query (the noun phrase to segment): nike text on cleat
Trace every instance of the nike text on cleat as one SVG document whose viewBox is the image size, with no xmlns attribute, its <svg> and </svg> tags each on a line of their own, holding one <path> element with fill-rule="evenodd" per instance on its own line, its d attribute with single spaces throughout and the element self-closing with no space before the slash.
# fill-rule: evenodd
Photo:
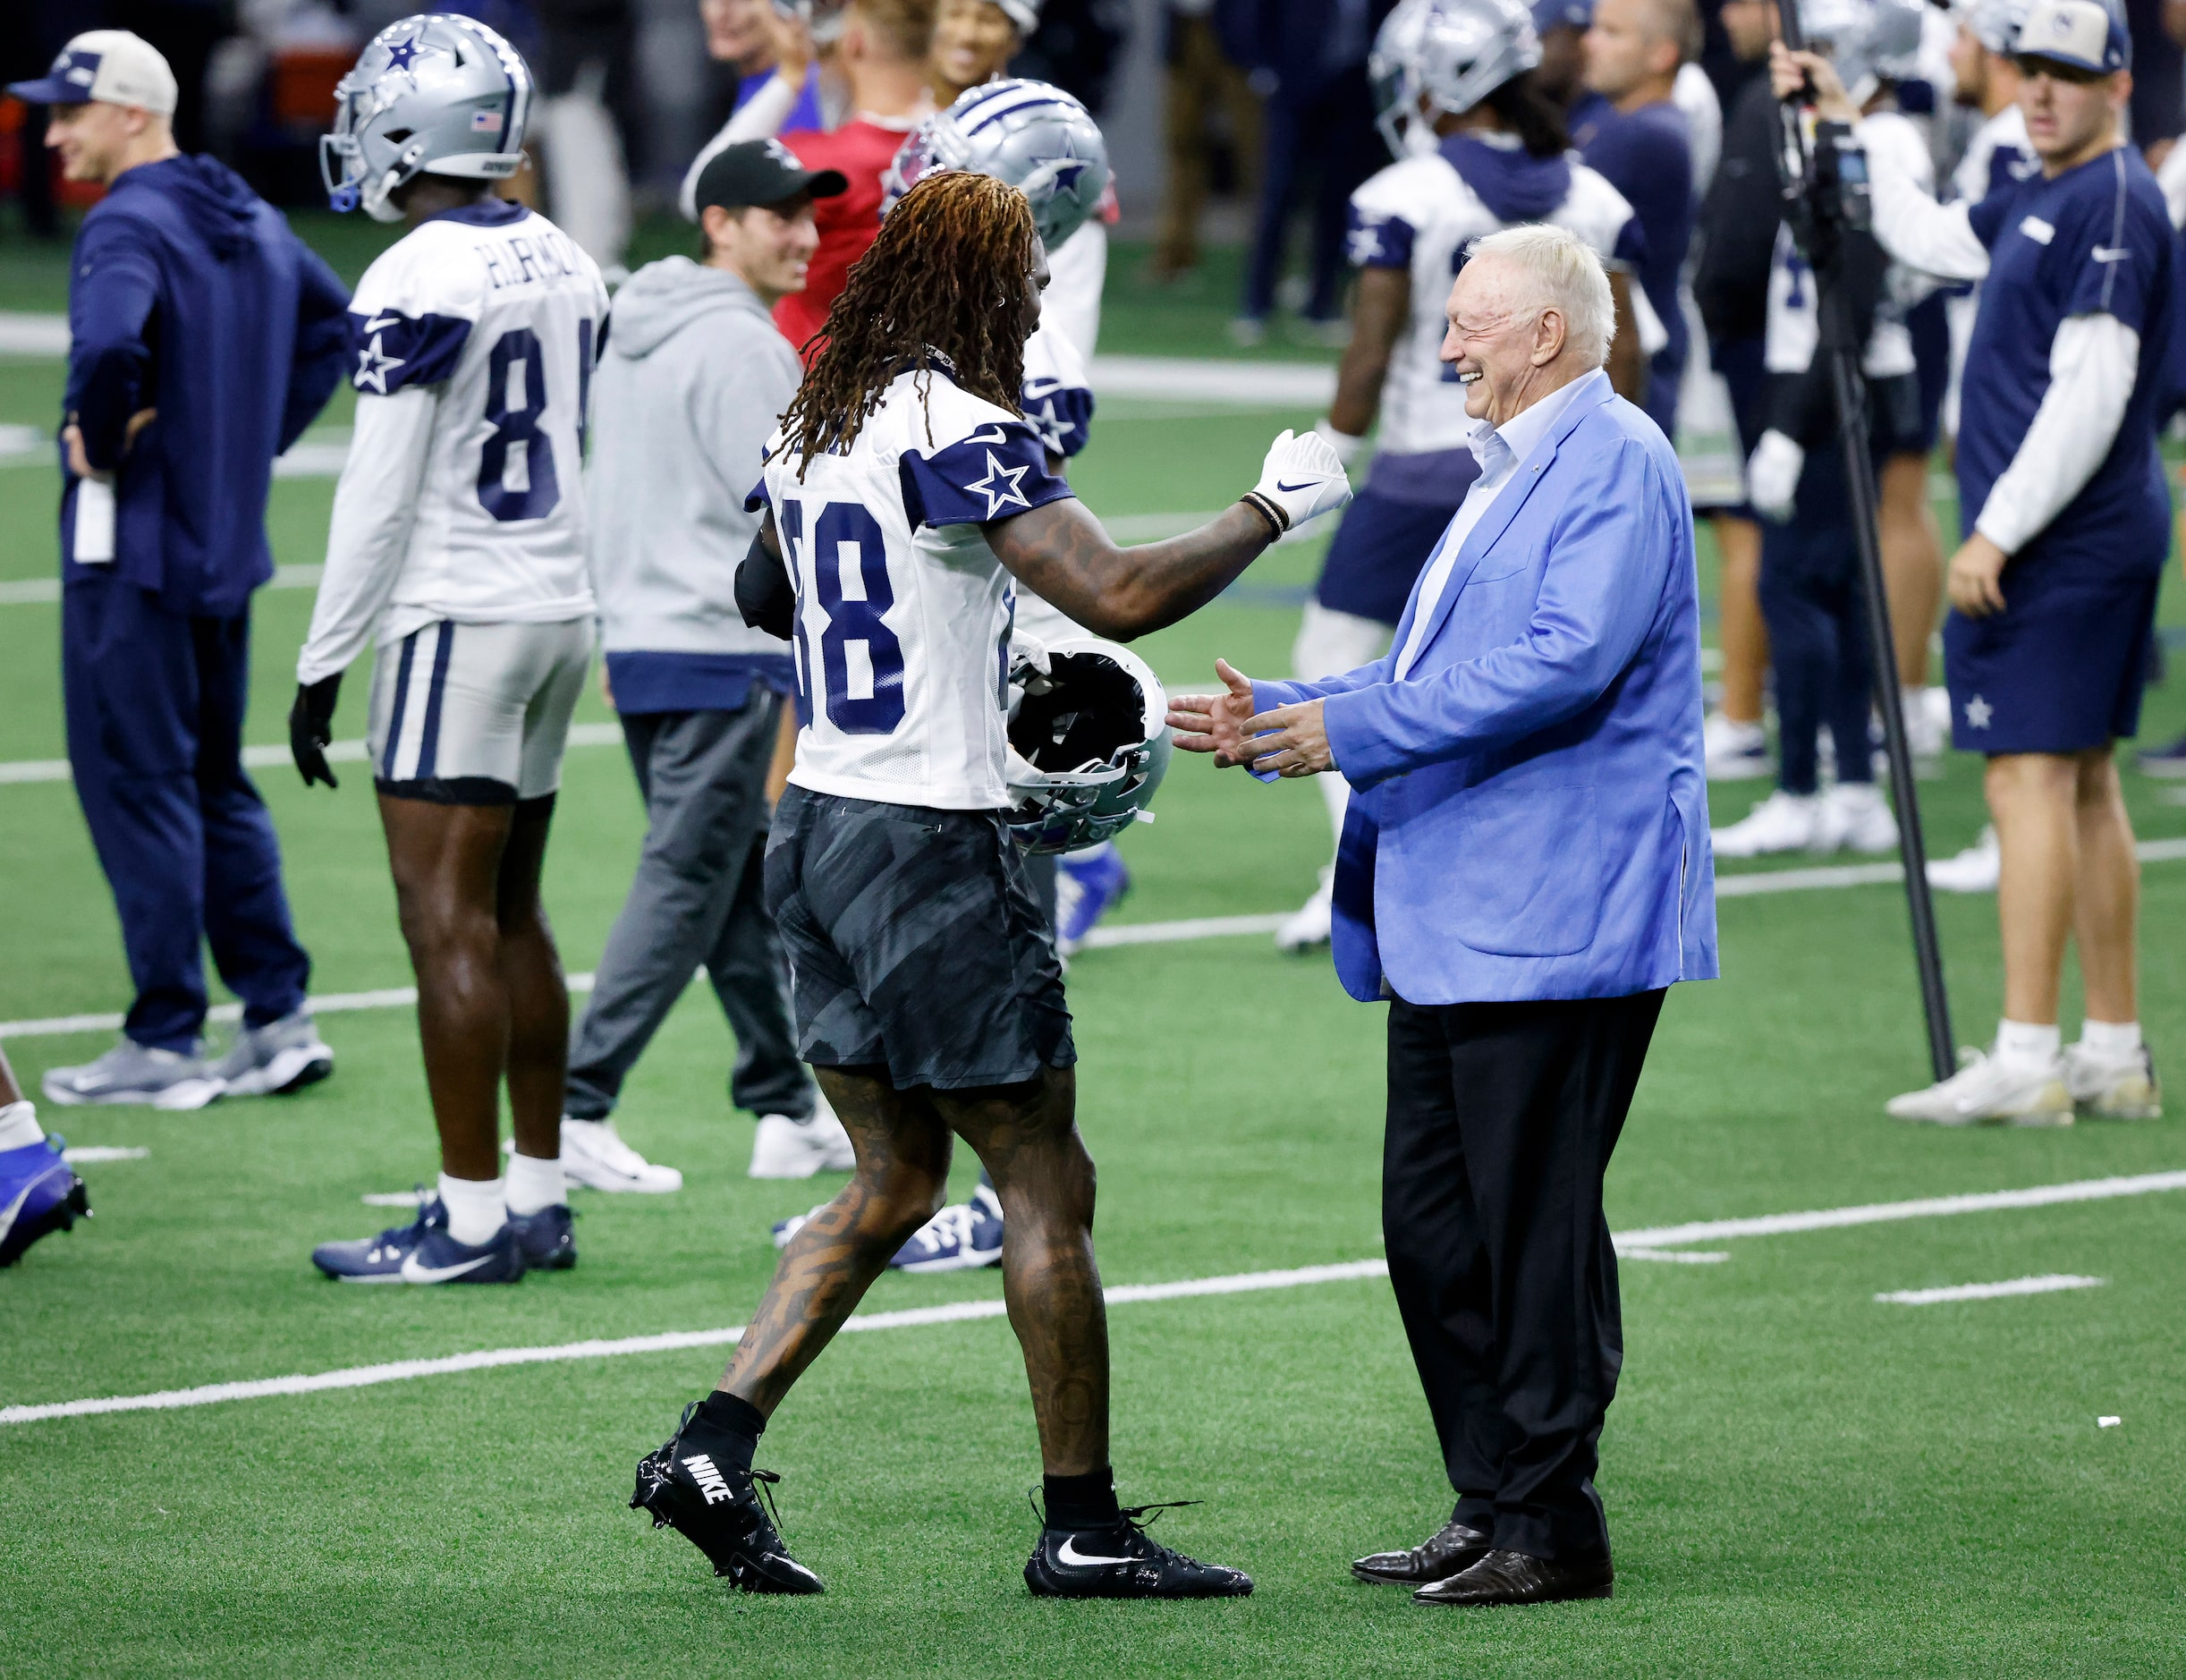
<svg viewBox="0 0 2186 1680">
<path fill-rule="evenodd" d="M 670 1526 L 706 1555 L 717 1576 L 728 1579 L 741 1591 L 805 1596 L 826 1591 L 821 1578 L 791 1557 L 779 1533 L 769 1492 L 763 1505 L 758 1489 L 780 1481 L 773 1472 L 723 1469 L 707 1453 L 682 1453 L 679 1443 L 695 1405 L 687 1408 L 676 1436 L 639 1462 L 631 1508 L 648 1511 L 656 1527 Z"/>
<path fill-rule="evenodd" d="M 1204 1564 L 1152 1541 L 1144 1532 L 1152 1519 L 1146 1515 L 1169 1507 L 1157 1505 L 1125 1509 L 1113 1526 L 1086 1531 L 1044 1530 L 1024 1570 L 1029 1589 L 1037 1596 L 1068 1598 L 1150 1599 L 1198 1599 L 1248 1596 L 1253 1584 L 1248 1574 L 1226 1566 Z"/>
<path fill-rule="evenodd" d="M 470 1284 L 511 1284 L 520 1281 L 525 1271 L 525 1256 L 512 1222 L 506 1222 L 483 1244 L 472 1245 L 457 1242 L 444 1226 L 431 1231 L 402 1260 L 401 1281 L 412 1285 Z"/>
<path fill-rule="evenodd" d="M 71 1230 L 76 1219 L 91 1215 L 83 1182 L 64 1162 L 62 1139 L 49 1135 L 35 1143 L 0 1153 L 0 1268 L 12 1265 L 34 1243 L 51 1232 Z"/>
</svg>

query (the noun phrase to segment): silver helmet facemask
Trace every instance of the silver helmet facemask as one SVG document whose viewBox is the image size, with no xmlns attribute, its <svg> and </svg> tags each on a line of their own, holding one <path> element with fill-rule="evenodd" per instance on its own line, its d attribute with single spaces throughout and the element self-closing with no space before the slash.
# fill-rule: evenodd
<svg viewBox="0 0 2186 1680">
<path fill-rule="evenodd" d="M 953 171 L 987 174 L 1021 190 L 1030 202 L 1037 231 L 1046 250 L 1053 252 L 1094 216 L 1109 182 L 1109 166 L 1102 133 L 1081 103 L 1061 89 L 1033 80 L 1007 80 L 976 86 L 918 126 L 883 174 L 883 216 L 919 180 L 930 174 Z"/>
<path fill-rule="evenodd" d="M 428 13 L 406 18 L 379 31 L 337 87 L 334 131 L 320 140 L 320 169 L 332 208 L 342 212 L 360 206 L 377 221 L 392 224 L 402 217 L 390 195 L 422 173 L 471 179 L 506 179 L 519 170 L 533 85 L 525 61 L 500 34 L 468 17 Z"/>
<path fill-rule="evenodd" d="M 1172 753 L 1165 691 L 1140 658 L 1115 643 L 1088 636 L 1066 639 L 1043 647 L 1021 641 L 1013 652 L 1005 777 L 1011 803 L 1004 819 L 1023 849 L 1033 853 L 1067 853 L 1098 844 L 1151 815 L 1145 810 L 1164 778 Z"/>
<path fill-rule="evenodd" d="M 1384 21 L 1368 57 L 1368 72 L 1377 107 L 1377 123 L 1394 157 L 1401 158 L 1433 148 L 1435 117 L 1470 111 L 1506 83 L 1539 65 L 1542 47 L 1529 9 L 1518 0 L 1404 0 Z"/>
</svg>

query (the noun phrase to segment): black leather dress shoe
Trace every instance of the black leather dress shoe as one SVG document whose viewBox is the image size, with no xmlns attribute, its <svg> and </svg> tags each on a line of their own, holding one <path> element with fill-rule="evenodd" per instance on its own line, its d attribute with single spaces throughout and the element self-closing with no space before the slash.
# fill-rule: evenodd
<svg viewBox="0 0 2186 1680">
<path fill-rule="evenodd" d="M 1442 1581 L 1462 1571 L 1491 1551 L 1488 1535 L 1453 1521 L 1420 1546 L 1411 1550 L 1379 1553 L 1354 1561 L 1351 1568 L 1356 1577 L 1365 1582 L 1420 1587 Z"/>
<path fill-rule="evenodd" d="M 1416 1591 L 1415 1601 L 1427 1604 L 1453 1606 L 1488 1606 L 1542 1603 L 1588 1599 L 1606 1599 L 1613 1596 L 1614 1570 L 1609 1557 L 1575 1562 L 1550 1561 L 1505 1548 L 1487 1551 L 1462 1573 Z"/>
</svg>

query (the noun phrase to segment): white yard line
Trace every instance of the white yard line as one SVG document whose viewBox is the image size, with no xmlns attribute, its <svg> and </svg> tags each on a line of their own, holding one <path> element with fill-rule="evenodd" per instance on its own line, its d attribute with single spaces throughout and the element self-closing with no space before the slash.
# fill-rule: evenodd
<svg viewBox="0 0 2186 1680">
<path fill-rule="evenodd" d="M 625 1356 L 730 1345 L 741 1336 L 743 1326 L 726 1328 L 499 1349 L 142 1394 L 0 1406 L 0 1425 L 109 1413 L 188 1408 L 236 1401 L 368 1387 L 424 1377 L 502 1367 Z M 1906 1218 L 2039 1206 L 2186 1189 L 2186 1171 L 2038 1186 L 2029 1189 L 1668 1226 L 1617 1235 L 1613 1238 L 1623 1258 L 1712 1237 L 1776 1235 Z M 1108 1288 L 1104 1294 L 1109 1305 L 1251 1293 L 1385 1277 L 1385 1261 L 1375 1260 Z M 854 1314 L 842 1328 L 845 1332 L 894 1329 L 1004 1317 L 1006 1304 L 996 1298 L 886 1312 Z M 2002 1294 L 2093 1285 L 2102 1279 L 2054 1277 L 1965 1286 L 1961 1290 Z M 1979 1298 L 1948 1289 L 1879 1296 L 1878 1300 Z M 1719 1254 L 1652 1252 L 1644 1258 L 1705 1262 L 1724 1258 Z"/>
<path fill-rule="evenodd" d="M 71 781 L 73 776 L 67 759 L 0 761 L 0 784 Z M 624 737 L 618 723 L 589 723 L 572 725 L 567 742 L 570 748 L 589 748 L 623 744 Z M 292 751 L 286 744 L 245 745 L 241 756 L 246 768 L 261 769 L 292 765 Z M 332 742 L 325 751 L 332 763 L 364 762 L 367 744 L 361 739 Z"/>
<path fill-rule="evenodd" d="M 2057 1274 L 2022 1277 L 2001 1282 L 1880 1293 L 1874 1297 L 1877 1302 L 1909 1305 L 1921 1305 L 2037 1294 L 2102 1286 L 2106 1279 L 2089 1276 Z"/>
<path fill-rule="evenodd" d="M 149 1149 L 141 1147 L 83 1146 L 64 1148 L 63 1159 L 70 1165 L 103 1163 L 149 1158 Z"/>
</svg>

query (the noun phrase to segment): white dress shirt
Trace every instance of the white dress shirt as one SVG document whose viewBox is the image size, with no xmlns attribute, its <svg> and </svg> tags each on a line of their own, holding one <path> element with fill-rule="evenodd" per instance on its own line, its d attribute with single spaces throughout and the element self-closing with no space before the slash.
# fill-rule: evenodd
<svg viewBox="0 0 2186 1680">
<path fill-rule="evenodd" d="M 1606 384 L 1606 375 L 1598 369 L 1559 387 L 1498 428 L 1483 420 L 1474 425 L 1470 445 L 1482 470 L 1445 533 L 1428 567 L 1413 621 L 1394 671 L 1397 681 L 1405 677 L 1413 665 L 1463 544 L 1530 451 L 1582 393 Z"/>
</svg>

